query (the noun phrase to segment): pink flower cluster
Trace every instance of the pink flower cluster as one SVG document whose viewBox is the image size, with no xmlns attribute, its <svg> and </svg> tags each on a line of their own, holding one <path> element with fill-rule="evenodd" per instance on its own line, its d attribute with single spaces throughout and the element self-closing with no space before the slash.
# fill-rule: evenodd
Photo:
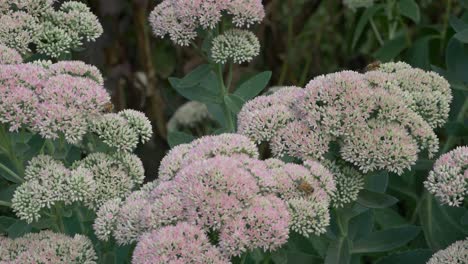
<svg viewBox="0 0 468 264">
<path fill-rule="evenodd" d="M 97 257 L 91 241 L 87 237 L 80 235 L 76 235 L 72 238 L 62 234 L 54 233 L 50 231 L 42 231 L 39 233 L 29 233 L 20 238 L 12 239 L 0 236 L 0 263 L 16 264 L 33 263 L 59 263 L 80 264 L 84 263 L 89 264 L 97 263 Z"/>
<path fill-rule="evenodd" d="M 8 47 L 4 45 L 0 44 L 0 64 L 17 64 L 22 63 L 22 58 L 20 54 L 15 50 Z"/>
<path fill-rule="evenodd" d="M 62 133 L 69 143 L 76 143 L 80 141 L 87 130 L 89 121 L 101 114 L 110 103 L 110 97 L 102 85 L 102 77 L 99 72 L 94 66 L 86 65 L 81 62 L 62 62 L 52 65 L 48 68 L 33 64 L 22 64 L 0 65 L 0 123 L 6 124 L 10 131 L 17 131 L 21 126 L 48 138 L 56 138 Z"/>
<path fill-rule="evenodd" d="M 117 199 L 109 201 L 99 209 L 94 228 L 99 239 L 108 240 L 112 235 L 120 245 L 138 241 L 134 260 L 138 263 L 156 263 L 179 256 L 177 260 L 183 263 L 184 257 L 176 252 L 188 250 L 177 242 L 181 234 L 173 234 L 174 230 L 173 225 L 196 232 L 201 232 L 210 238 L 215 237 L 214 245 L 207 248 L 199 241 L 195 241 L 196 248 L 194 252 L 202 251 L 201 257 L 205 256 L 204 263 L 219 263 L 213 260 L 212 247 L 221 253 L 223 257 L 229 258 L 257 248 L 265 250 L 274 250 L 282 246 L 288 239 L 290 229 L 304 235 L 315 234 L 323 234 L 329 223 L 329 214 L 328 209 L 336 189 L 333 176 L 325 167 L 314 161 L 308 161 L 304 165 L 286 164 L 280 160 L 272 159 L 265 161 L 257 160 L 258 152 L 252 142 L 244 136 L 235 134 L 225 134 L 217 136 L 206 136 L 191 143 L 176 147 L 164 158 L 160 168 L 160 177 L 157 181 L 147 184 L 124 201 Z M 155 250 L 152 243 L 161 237 L 162 251 Z M 177 244 L 169 249 L 164 246 L 172 243 Z"/>
<path fill-rule="evenodd" d="M 452 151 L 443 155 L 435 162 L 433 170 L 429 174 L 428 178 L 424 183 L 425 187 L 443 203 L 452 206 L 461 206 L 468 194 L 468 146 L 459 147 Z"/>
<path fill-rule="evenodd" d="M 233 23 L 238 27 L 249 26 L 261 21 L 265 15 L 265 12 L 261 0 L 165 0 L 152 11 L 149 20 L 154 32 L 156 36 L 163 37 L 168 34 L 172 41 L 182 46 L 188 46 L 192 40 L 196 38 L 197 34 L 196 30 L 199 28 L 208 29 L 214 29 L 221 19 L 224 12 L 232 16 Z"/>
<path fill-rule="evenodd" d="M 203 230 L 193 225 L 183 222 L 173 226 L 169 226 L 153 231 L 142 236 L 138 245 L 135 249 L 132 262 L 136 264 L 153 264 L 178 263 L 182 264 L 189 263 L 200 263 L 221 264 L 229 262 L 215 246 L 211 245 L 209 240 Z"/>
<path fill-rule="evenodd" d="M 258 97 L 246 103 L 238 116 L 238 131 L 257 142 L 269 142 L 273 155 L 278 156 L 287 155 L 305 160 L 312 158 L 321 159 L 329 150 L 330 143 L 335 142 L 339 143 L 341 158 L 353 164 L 364 173 L 383 169 L 399 174 L 414 165 L 420 152 L 426 149 L 431 157 L 438 151 L 438 139 L 432 129 L 444 123 L 448 115 L 448 108 L 452 98 L 446 81 L 436 74 L 404 67 L 404 70 L 383 71 L 374 71 L 363 74 L 350 71 L 346 71 L 320 76 L 309 82 L 305 89 L 294 87 L 284 88 L 271 95 Z M 440 106 L 440 109 L 429 109 L 433 105 Z M 416 73 L 421 77 L 412 78 Z M 409 70 L 415 73 L 409 74 Z"/>
</svg>

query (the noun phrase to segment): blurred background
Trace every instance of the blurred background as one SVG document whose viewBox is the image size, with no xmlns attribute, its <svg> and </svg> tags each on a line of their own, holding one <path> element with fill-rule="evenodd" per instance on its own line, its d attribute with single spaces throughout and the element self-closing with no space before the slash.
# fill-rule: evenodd
<svg viewBox="0 0 468 264">
<path fill-rule="evenodd" d="M 315 76 L 346 69 L 360 71 L 376 61 L 405 61 L 416 67 L 437 71 L 448 78 L 456 94 L 452 116 L 460 111 L 457 101 L 463 102 L 467 90 L 465 84 L 468 80 L 468 51 L 465 46 L 468 36 L 464 31 L 468 20 L 464 14 L 468 4 L 466 0 L 353 1 L 329 0 L 263 0 L 267 13 L 263 23 L 253 28 L 262 43 L 262 53 L 252 63 L 238 66 L 234 70 L 234 81 L 239 82 L 255 73 L 268 70 L 273 72 L 269 86 L 304 86 Z M 169 85 L 168 76 L 181 77 L 204 61 L 193 48 L 175 46 L 167 39 L 159 39 L 154 37 L 147 21 L 148 15 L 159 2 L 154 0 L 84 0 L 99 18 L 104 28 L 103 36 L 81 53 L 75 53 L 73 57 L 99 67 L 106 79 L 106 86 L 111 94 L 116 112 L 127 107 L 145 112 L 151 119 L 155 134 L 154 140 L 137 150 L 138 154 L 144 161 L 149 180 L 155 178 L 159 162 L 169 148 L 167 141 L 167 124 L 178 108 L 187 101 Z M 454 127 L 449 124 L 439 132 L 442 139 L 449 133 L 468 135 L 464 127 Z M 204 129 L 193 128 L 197 136 L 204 134 Z M 352 2 L 366 2 L 362 7 Z"/>
</svg>

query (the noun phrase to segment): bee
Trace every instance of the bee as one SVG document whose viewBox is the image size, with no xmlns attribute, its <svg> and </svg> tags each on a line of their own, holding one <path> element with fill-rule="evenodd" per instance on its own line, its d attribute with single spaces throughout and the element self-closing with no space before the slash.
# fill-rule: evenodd
<svg viewBox="0 0 468 264">
<path fill-rule="evenodd" d="M 307 194 L 307 195 L 311 195 L 314 191 L 314 189 L 309 183 L 304 180 L 301 180 L 298 186 L 298 190 L 299 190 Z"/>
<path fill-rule="evenodd" d="M 380 68 L 381 63 L 380 61 L 377 61 L 373 62 L 370 64 L 366 66 L 365 70 L 366 72 L 376 70 Z"/>
<path fill-rule="evenodd" d="M 113 111 L 114 107 L 114 106 L 111 102 L 107 102 L 103 107 L 104 112 L 107 113 L 111 113 Z"/>
</svg>

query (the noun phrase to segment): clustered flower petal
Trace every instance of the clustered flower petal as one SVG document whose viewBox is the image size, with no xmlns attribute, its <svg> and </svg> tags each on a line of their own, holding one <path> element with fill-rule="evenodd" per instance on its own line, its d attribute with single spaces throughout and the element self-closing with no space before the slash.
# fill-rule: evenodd
<svg viewBox="0 0 468 264">
<path fill-rule="evenodd" d="M 64 3 L 60 6 L 59 10 L 55 10 L 53 4 L 55 0 L 4 0 L 0 16 L 0 22 L 3 26 L 0 30 L 0 43 L 16 50 L 22 54 L 32 51 L 28 48 L 33 44 L 36 53 L 43 54 L 53 58 L 58 58 L 82 46 L 84 41 L 94 41 L 103 33 L 103 29 L 97 18 L 85 4 L 74 1 L 69 1 Z"/>
<path fill-rule="evenodd" d="M 10 131 L 16 131 L 21 127 L 26 128 L 46 138 L 53 139 L 58 138 L 62 133 L 69 144 L 79 143 L 88 130 L 89 123 L 103 113 L 110 102 L 110 97 L 106 90 L 98 83 L 90 78 L 66 74 L 64 68 L 65 63 L 51 64 L 48 69 L 36 64 L 26 64 L 0 65 L 0 122 L 8 125 Z M 81 72 L 76 69 L 75 73 Z"/>
<path fill-rule="evenodd" d="M 107 240 L 112 235 L 120 245 L 139 241 L 137 248 L 141 247 L 140 259 L 163 257 L 165 253 L 158 251 L 143 241 L 169 226 L 178 225 L 183 221 L 202 230 L 204 235 L 218 238 L 211 243 L 218 247 L 223 257 L 229 258 L 257 248 L 269 251 L 277 249 L 287 242 L 290 228 L 305 235 L 314 234 L 323 234 L 329 223 L 329 206 L 336 189 L 333 176 L 325 167 L 314 161 L 307 161 L 304 166 L 286 163 L 275 159 L 264 161 L 258 159 L 258 151 L 253 143 L 244 136 L 233 134 L 223 134 L 218 136 L 209 136 L 201 138 L 189 144 L 180 145 L 171 150 L 161 163 L 159 180 L 146 185 L 139 191 L 134 192 L 125 201 L 115 200 L 106 202 L 98 213 L 94 227 L 100 239 Z M 185 249 L 176 247 L 171 250 L 178 251 Z"/>
<path fill-rule="evenodd" d="M 114 113 L 109 113 L 93 120 L 90 126 L 90 130 L 94 133 L 106 144 L 111 147 L 115 148 L 120 151 L 127 152 L 133 151 L 137 146 L 139 142 L 144 143 L 148 141 L 152 136 L 152 127 L 148 118 L 141 112 L 133 110 L 124 110 L 116 114 Z"/>
<path fill-rule="evenodd" d="M 82 77 L 87 78 L 93 80 L 103 87 L 104 83 L 104 80 L 101 73 L 98 68 L 92 65 L 87 64 L 81 61 L 59 61 L 58 63 L 52 64 L 48 67 L 52 75 L 57 75 L 66 74 L 77 77 Z"/>
<path fill-rule="evenodd" d="M 0 236 L 0 263 L 20 264 L 27 263 L 59 263 L 82 264 L 92 264 L 97 263 L 97 257 L 91 240 L 84 236 L 78 234 L 73 237 L 69 237 L 63 234 L 59 234 L 48 231 L 42 231 L 39 233 L 29 233 L 20 238 L 12 239 Z"/>
<path fill-rule="evenodd" d="M 169 226 L 153 231 L 142 236 L 137 245 L 134 252 L 132 263 L 139 264 L 154 263 L 154 264 L 177 263 L 199 263 L 220 264 L 229 263 L 228 259 L 223 256 L 218 248 L 212 245 L 203 230 L 196 226 L 182 222 L 174 226 Z"/>
<path fill-rule="evenodd" d="M 4 45 L 0 44 L 0 64 L 19 64 L 23 62 L 21 55 L 15 50 L 8 47 Z"/>
<path fill-rule="evenodd" d="M 448 117 L 450 109 L 450 104 L 452 100 L 450 85 L 443 77 L 434 72 L 425 72 L 424 70 L 412 68 L 406 63 L 395 63 L 383 64 L 379 66 L 378 72 L 389 73 L 384 75 L 384 78 L 387 78 L 387 82 L 390 82 L 398 87 L 410 97 L 409 107 L 418 114 L 433 128 L 441 127 L 446 121 Z"/>
<path fill-rule="evenodd" d="M 446 249 L 440 250 L 433 255 L 426 264 L 447 264 L 464 263 L 468 263 L 468 239 L 464 239 L 466 240 L 461 240 L 456 242 L 452 244 L 448 247 Z"/>
<path fill-rule="evenodd" d="M 249 139 L 244 136 L 236 134 L 222 134 L 218 136 L 206 136 L 198 139 L 189 144 L 182 144 L 172 149 L 162 160 L 159 169 L 159 179 L 166 181 L 173 179 L 178 172 L 184 167 L 188 166 L 195 161 L 200 161 L 220 155 L 227 156 L 244 156 L 252 158 L 258 158 L 259 154 L 256 146 Z"/>
<path fill-rule="evenodd" d="M 224 12 L 231 15 L 233 23 L 238 27 L 249 26 L 261 21 L 265 15 L 263 6 L 260 0 L 197 0 L 193 1 L 181 0 L 165 0 L 152 11 L 149 19 L 155 35 L 159 37 L 163 37 L 168 34 L 172 41 L 182 46 L 187 46 L 196 38 L 197 34 L 196 30 L 199 28 L 208 29 L 214 29 L 221 19 Z"/>
<path fill-rule="evenodd" d="M 336 162 L 334 161 L 323 160 L 322 163 L 334 176 L 335 181 L 337 190 L 332 198 L 332 203 L 333 207 L 338 208 L 344 207 L 345 205 L 357 200 L 359 193 L 364 187 L 364 175 L 357 170 L 341 161 Z"/>
<path fill-rule="evenodd" d="M 43 213 L 58 203 L 68 205 L 78 201 L 92 210 L 97 210 L 107 200 L 126 197 L 131 191 L 142 183 L 144 176 L 144 170 L 141 162 L 134 154 L 110 155 L 102 153 L 93 153 L 84 159 L 74 163 L 71 169 L 65 167 L 63 163 L 55 160 L 51 156 L 39 155 L 30 161 L 25 172 L 25 181 L 15 191 L 12 201 L 12 208 L 18 217 L 30 223 L 39 220 Z"/>
<path fill-rule="evenodd" d="M 227 31 L 213 39 L 211 51 L 211 56 L 215 62 L 221 64 L 225 64 L 229 61 L 239 64 L 252 61 L 254 57 L 258 56 L 260 52 L 260 44 L 256 36 L 251 32 L 246 30 L 236 29 L 231 30 Z"/>
<path fill-rule="evenodd" d="M 386 170 L 399 174 L 414 165 L 420 152 L 426 150 L 431 158 L 438 150 L 438 139 L 433 129 L 443 124 L 447 118 L 452 95 L 447 82 L 435 73 L 414 69 L 404 63 L 382 64 L 381 71 L 374 70 L 364 74 L 350 71 L 346 71 L 320 76 L 310 81 L 305 89 L 295 88 L 284 88 L 270 95 L 258 97 L 246 103 L 238 115 L 238 132 L 249 137 L 257 143 L 268 142 L 274 156 L 279 157 L 286 155 L 304 160 L 311 159 L 321 160 L 330 150 L 330 146 L 337 145 L 342 159 L 354 165 L 365 173 L 380 170 Z"/>
<path fill-rule="evenodd" d="M 424 183 L 425 187 L 443 203 L 452 206 L 461 206 L 468 194 L 468 146 L 463 147 L 459 147 L 443 155 L 435 162 L 433 170 L 429 174 L 428 178 Z"/>
</svg>

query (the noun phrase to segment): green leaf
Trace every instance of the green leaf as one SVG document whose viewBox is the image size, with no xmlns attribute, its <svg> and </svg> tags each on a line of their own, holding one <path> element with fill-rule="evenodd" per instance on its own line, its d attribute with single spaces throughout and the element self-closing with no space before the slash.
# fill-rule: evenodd
<svg viewBox="0 0 468 264">
<path fill-rule="evenodd" d="M 388 172 L 384 171 L 379 171 L 374 173 L 366 175 L 365 182 L 365 188 L 372 191 L 379 192 L 385 192 L 387 188 L 389 179 Z"/>
<path fill-rule="evenodd" d="M 461 42 L 466 44 L 467 42 L 468 44 L 468 29 L 466 29 L 464 30 L 459 32 L 454 35 L 454 37 L 461 41 Z"/>
<path fill-rule="evenodd" d="M 431 250 L 425 249 L 421 249 L 417 250 L 413 250 L 399 253 L 384 257 L 378 260 L 376 264 L 391 264 L 400 263 L 405 264 L 403 263 L 414 264 L 425 264 L 429 260 L 433 253 Z"/>
<path fill-rule="evenodd" d="M 386 209 L 378 209 L 374 210 L 374 214 L 377 225 L 381 227 L 381 229 L 384 229 L 408 225 L 408 221 L 397 213 L 395 210 L 388 208 L 384 208 Z"/>
<path fill-rule="evenodd" d="M 429 47 L 430 41 L 440 36 L 432 35 L 430 36 L 426 36 L 416 40 L 413 44 L 408 50 L 405 57 L 407 58 L 406 61 L 413 66 L 421 69 L 430 70 L 431 66 L 430 61 L 430 51 Z"/>
<path fill-rule="evenodd" d="M 462 137 L 468 135 L 468 127 L 462 123 L 453 121 L 449 121 L 445 126 L 447 134 L 453 136 L 458 137 Z"/>
<path fill-rule="evenodd" d="M 195 138 L 195 137 L 189 134 L 183 132 L 175 131 L 174 132 L 170 132 L 168 135 L 168 142 L 171 148 L 175 147 L 175 146 L 192 142 Z"/>
<path fill-rule="evenodd" d="M 354 50 L 356 46 L 356 45 L 360 38 L 369 20 L 379 11 L 384 9 L 384 5 L 380 4 L 378 4 L 366 9 L 362 15 L 361 16 L 356 26 L 356 28 L 353 37 L 352 43 L 352 47 L 350 47 Z"/>
<path fill-rule="evenodd" d="M 240 111 L 245 102 L 242 98 L 234 94 L 231 94 L 224 97 L 224 99 L 225 103 L 230 111 L 234 114 L 237 115 Z"/>
<path fill-rule="evenodd" d="M 415 226 L 404 226 L 402 227 L 392 228 L 372 233 L 368 236 L 355 242 L 352 249 L 352 253 L 362 253 L 383 252 L 391 250 L 405 245 L 416 237 L 420 233 L 420 228 Z"/>
<path fill-rule="evenodd" d="M 28 233 L 32 230 L 32 226 L 26 223 L 26 222 L 22 220 L 18 220 L 14 223 L 7 229 L 8 237 L 13 238 L 21 237 L 22 236 L 27 233 Z"/>
<path fill-rule="evenodd" d="M 11 200 L 13 196 L 14 192 L 19 185 L 18 184 L 14 184 L 9 186 L 6 188 L 2 188 L 4 189 L 0 190 L 0 205 L 9 206 L 11 206 Z"/>
<path fill-rule="evenodd" d="M 468 24 L 466 23 L 462 20 L 452 15 L 451 14 L 449 21 L 451 26 L 456 32 L 460 32 L 465 30 L 468 29 Z"/>
<path fill-rule="evenodd" d="M 348 234 L 350 240 L 356 240 L 360 239 L 369 235 L 372 230 L 373 226 L 373 214 L 372 210 L 368 210 L 368 211 L 353 218 L 349 221 Z"/>
<path fill-rule="evenodd" d="M 0 216 L 0 233 L 7 233 L 8 228 L 12 225 L 17 221 L 17 219 L 10 217 L 4 216 Z"/>
<path fill-rule="evenodd" d="M 194 81 L 196 79 L 191 77 L 189 81 L 183 79 L 173 78 L 169 78 L 169 81 L 172 87 L 181 95 L 189 100 L 198 101 L 205 103 L 221 103 L 222 99 L 220 89 L 218 89 L 218 81 L 215 73 L 210 71 L 207 75 L 203 75 L 203 79 Z"/>
<path fill-rule="evenodd" d="M 252 77 L 246 81 L 241 84 L 236 90 L 234 94 L 241 98 L 245 101 L 249 100 L 253 98 L 259 94 L 264 90 L 271 78 L 272 73 L 271 71 L 267 71 L 258 74 Z"/>
<path fill-rule="evenodd" d="M 180 80 L 177 84 L 178 87 L 182 87 L 185 88 L 190 87 L 194 87 L 200 84 L 202 80 L 203 80 L 210 74 L 212 70 L 210 65 L 206 64 L 204 64 L 197 67 L 183 78 L 177 80 Z"/>
<path fill-rule="evenodd" d="M 282 262 L 285 263 L 302 263 L 315 264 L 319 264 L 323 263 L 323 259 L 317 256 L 301 252 L 289 251 L 287 253 L 287 262 Z M 276 261 L 275 264 L 277 263 Z"/>
<path fill-rule="evenodd" d="M 22 183 L 23 181 L 23 179 L 12 169 L 8 167 L 6 163 L 3 163 L 0 159 L 0 176 L 4 178 L 6 180 L 15 183 Z"/>
<path fill-rule="evenodd" d="M 450 78 L 454 78 L 461 81 L 468 82 L 468 75 L 466 74 L 468 71 L 468 52 L 464 45 L 456 37 L 452 37 L 449 42 L 447 47 L 446 54 L 446 62 L 448 73 Z"/>
<path fill-rule="evenodd" d="M 467 230 L 460 225 L 459 218 L 454 217 L 446 207 L 442 206 L 430 195 L 425 195 L 421 202 L 421 206 L 419 212 L 419 217 L 424 233 L 426 241 L 430 248 L 434 250 L 439 250 L 445 248 L 456 241 L 466 237 Z"/>
<path fill-rule="evenodd" d="M 206 104 L 207 107 L 209 112 L 213 117 L 221 126 L 221 127 L 225 127 L 226 126 L 226 122 L 224 113 L 223 108 L 221 105 L 217 104 Z"/>
<path fill-rule="evenodd" d="M 350 260 L 349 242 L 348 242 L 347 238 L 346 238 L 341 237 L 331 243 L 327 252 L 327 253 L 324 264 L 348 264 Z"/>
<path fill-rule="evenodd" d="M 375 192 L 364 189 L 359 192 L 359 196 L 358 197 L 357 202 L 362 205 L 369 208 L 385 208 L 390 206 L 393 205 L 398 202 L 398 201 L 399 200 L 392 196 L 383 193 Z"/>
<path fill-rule="evenodd" d="M 394 39 L 386 41 L 382 47 L 374 53 L 374 57 L 379 60 L 383 62 L 387 62 L 392 60 L 398 56 L 406 47 L 406 41 L 405 37 L 402 35 L 400 36 L 394 38 Z"/>
<path fill-rule="evenodd" d="M 420 23 L 420 10 L 418 4 L 413 0 L 400 0 L 399 3 L 399 10 L 402 15 L 412 20 L 416 23 Z"/>
</svg>

